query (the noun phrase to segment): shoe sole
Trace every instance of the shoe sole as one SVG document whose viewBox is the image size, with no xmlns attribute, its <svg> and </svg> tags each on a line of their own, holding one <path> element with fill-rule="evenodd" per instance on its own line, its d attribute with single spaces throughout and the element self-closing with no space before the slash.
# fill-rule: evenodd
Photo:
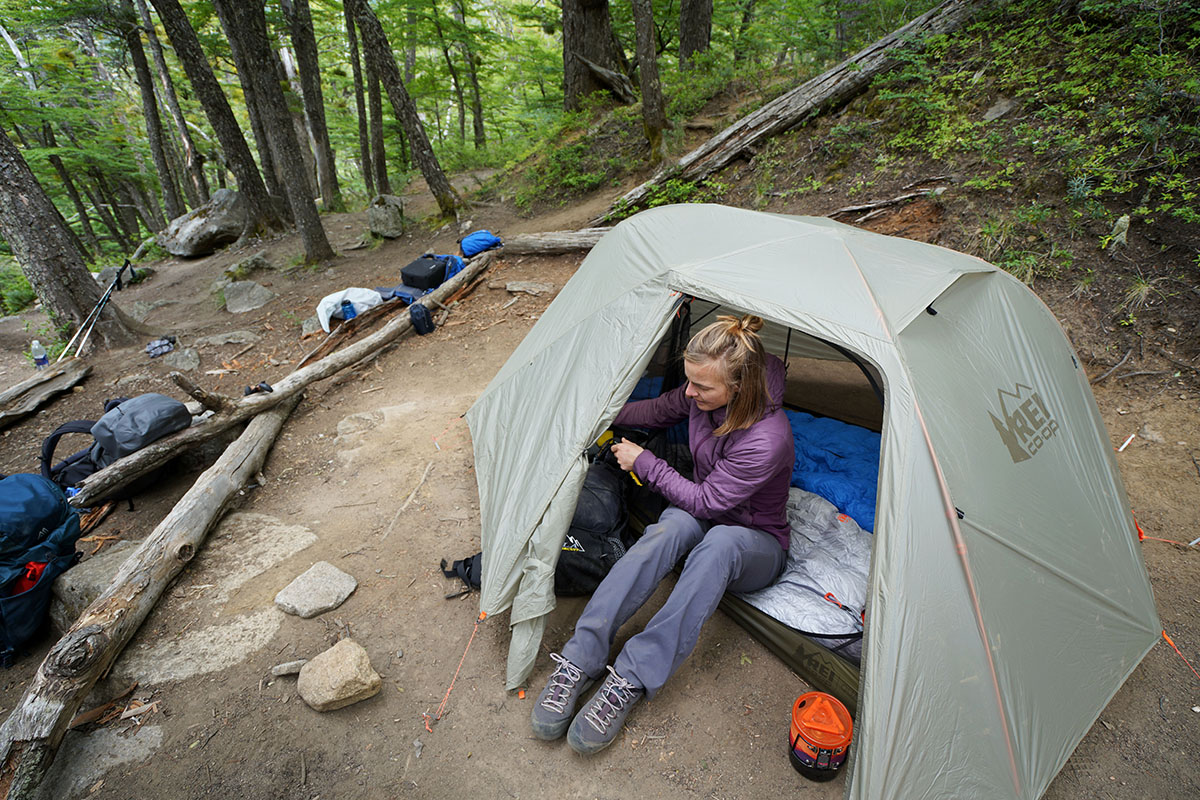
<svg viewBox="0 0 1200 800">
<path fill-rule="evenodd" d="M 536 704 L 531 714 L 531 727 L 535 737 L 544 741 L 552 741 L 564 737 L 575 715 L 575 708 L 571 709 L 571 713 L 563 720 L 552 724 L 540 723 L 533 715 L 537 710 Z M 580 687 L 579 696 L 582 697 L 591 688 L 595 681 L 587 681 Z"/>
</svg>

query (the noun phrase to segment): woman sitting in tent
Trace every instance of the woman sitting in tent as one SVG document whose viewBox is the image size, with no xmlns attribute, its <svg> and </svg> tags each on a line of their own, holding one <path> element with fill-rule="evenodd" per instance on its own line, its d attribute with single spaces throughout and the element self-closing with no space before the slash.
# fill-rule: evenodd
<svg viewBox="0 0 1200 800">
<path fill-rule="evenodd" d="M 795 448 L 789 423 L 781 407 L 784 385 L 784 365 L 778 358 L 766 355 L 757 332 L 764 322 L 756 316 L 722 316 L 691 339 L 683 356 L 687 383 L 659 397 L 626 404 L 614 424 L 664 429 L 688 419 L 695 480 L 688 480 L 650 452 L 628 441 L 613 446 L 619 464 L 669 501 L 670 506 L 608 574 L 590 599 L 561 655 L 551 654 L 558 666 L 532 709 L 533 734 L 548 741 L 566 734 L 571 748 L 583 754 L 598 752 L 613 742 L 631 708 L 644 696 L 652 698 L 695 647 L 701 625 L 713 614 L 726 588 L 745 593 L 773 583 L 785 565 L 789 531 L 785 510 Z M 668 600 L 642 631 L 629 639 L 611 667 L 608 658 L 617 630 L 643 605 L 682 556 L 688 560 Z M 608 669 L 601 687 L 576 715 L 575 709 L 585 690 Z"/>
</svg>

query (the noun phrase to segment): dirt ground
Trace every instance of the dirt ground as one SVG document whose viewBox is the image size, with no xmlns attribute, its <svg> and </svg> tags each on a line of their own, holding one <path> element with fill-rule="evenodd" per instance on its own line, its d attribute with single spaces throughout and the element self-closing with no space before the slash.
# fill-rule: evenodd
<svg viewBox="0 0 1200 800">
<path fill-rule="evenodd" d="M 636 710 L 614 748 L 590 760 L 531 737 L 527 721 L 534 695 L 551 670 L 547 653 L 565 642 L 583 601 L 563 599 L 552 616 L 527 697 L 504 691 L 507 615 L 486 619 L 473 637 L 478 594 L 446 600 L 461 584 L 443 577 L 438 564 L 479 550 L 479 512 L 465 412 L 552 298 L 512 294 L 484 283 L 435 334 L 408 337 L 367 366 L 313 386 L 285 426 L 264 470 L 266 484 L 246 491 L 243 500 L 163 598 L 85 709 L 137 681 L 133 698 L 158 704 L 153 712 L 69 733 L 43 792 L 44 797 L 502 798 L 753 797 L 841 797 L 845 775 L 823 785 L 806 781 L 788 764 L 786 739 L 790 705 L 808 686 L 720 612 L 706 625 L 695 653 L 657 698 Z M 323 295 L 341 288 L 396 283 L 400 267 L 424 251 L 453 252 L 457 230 L 420 231 L 373 249 L 345 250 L 366 230 L 363 214 L 326 216 L 331 241 L 343 255 L 330 267 L 255 275 L 280 296 L 258 310 L 235 316 L 218 307 L 209 287 L 225 265 L 264 248 L 273 265 L 289 265 L 300 247 L 292 238 L 196 260 L 158 263 L 155 277 L 116 296 L 121 305 L 161 303 L 145 319 L 189 345 L 203 335 L 249 329 L 261 337 L 248 352 L 241 343 L 202 348 L 194 378 L 210 389 L 238 395 L 243 385 L 285 376 L 318 339 L 300 340 L 300 325 Z M 1158 643 L 1105 710 L 1046 794 L 1058 800 L 1198 797 L 1200 787 L 1200 681 L 1164 642 Z M 1139 433 L 1118 456 L 1134 509 L 1148 536 L 1187 542 L 1200 530 L 1197 394 L 1189 384 L 1104 381 L 1095 390 L 1115 447 Z M 96 370 L 83 387 L 3 433 L 1 471 L 35 471 L 39 441 L 60 421 L 96 415 L 105 397 L 158 390 L 178 397 L 165 365 L 133 349 L 90 356 Z M 364 646 L 385 683 L 378 696 L 338 711 L 318 714 L 298 699 L 294 677 L 270 678 L 273 664 L 314 656 L 347 634 Z M 1164 626 L 1193 664 L 1200 665 L 1200 551 L 1149 539 L 1142 546 Z M 282 614 L 271 603 L 279 589 L 320 559 L 356 576 L 358 590 L 338 609 L 308 620 Z M 113 513 L 94 534 L 136 540 L 147 535 L 207 463 L 193 455 L 153 493 Z M 501 234 L 580 227 L 605 206 L 599 199 L 552 214 L 522 220 L 498 208 L 477 209 L 469 228 L 489 227 Z M 21 354 L 42 318 L 31 312 L 0 321 L 0 386 L 32 374 Z M 582 258 L 501 258 L 487 281 L 534 280 L 562 287 Z M 0 705 L 11 710 L 48 646 L 50 638 L 0 679 Z M 911 206 L 879 222 L 928 240 L 936 224 Z M 427 728 L 425 714 L 435 712 L 453 684 L 443 718 Z M 1072 303 L 1051 299 L 1070 330 Z M 110 540 L 94 539 L 80 549 L 112 547 Z"/>
</svg>

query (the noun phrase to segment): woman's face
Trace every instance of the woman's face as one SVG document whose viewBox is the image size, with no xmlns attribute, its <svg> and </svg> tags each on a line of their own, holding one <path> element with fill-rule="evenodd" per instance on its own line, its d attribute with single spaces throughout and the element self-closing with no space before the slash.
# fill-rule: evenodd
<svg viewBox="0 0 1200 800">
<path fill-rule="evenodd" d="M 705 411 L 714 411 L 727 405 L 731 397 L 731 389 L 725 382 L 720 370 L 720 366 L 716 360 L 710 359 L 700 362 L 684 361 L 684 368 L 688 381 L 684 394 L 695 401 L 699 409 Z"/>
</svg>

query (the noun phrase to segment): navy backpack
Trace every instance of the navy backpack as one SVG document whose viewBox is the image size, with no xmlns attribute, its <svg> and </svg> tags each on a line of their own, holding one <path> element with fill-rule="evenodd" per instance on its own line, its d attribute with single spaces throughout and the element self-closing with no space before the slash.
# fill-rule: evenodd
<svg viewBox="0 0 1200 800">
<path fill-rule="evenodd" d="M 62 490 L 49 480 L 35 474 L 14 474 L 0 480 L 0 666 L 7 668 L 12 664 L 20 648 L 37 633 L 47 617 L 53 581 L 79 559 L 74 546 L 81 533 L 78 513 L 69 506 Z"/>
</svg>

